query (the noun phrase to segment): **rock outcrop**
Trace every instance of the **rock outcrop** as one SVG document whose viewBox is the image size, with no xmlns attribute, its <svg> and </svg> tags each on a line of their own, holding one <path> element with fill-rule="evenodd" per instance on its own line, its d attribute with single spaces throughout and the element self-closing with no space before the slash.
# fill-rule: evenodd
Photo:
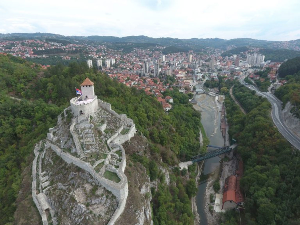
<svg viewBox="0 0 300 225">
<path fill-rule="evenodd" d="M 135 123 L 125 115 L 120 115 L 111 109 L 111 105 L 98 99 L 98 109 L 89 111 L 88 113 L 72 116 L 72 107 L 67 108 L 58 118 L 57 126 L 50 129 L 46 140 L 42 141 L 36 145 L 34 152 L 35 156 L 32 169 L 33 180 L 32 185 L 32 196 L 42 218 L 43 224 L 114 224 L 124 210 L 128 194 L 128 183 L 126 175 L 124 173 L 126 165 L 126 158 L 125 151 L 122 144 L 134 136 L 136 132 Z"/>
</svg>

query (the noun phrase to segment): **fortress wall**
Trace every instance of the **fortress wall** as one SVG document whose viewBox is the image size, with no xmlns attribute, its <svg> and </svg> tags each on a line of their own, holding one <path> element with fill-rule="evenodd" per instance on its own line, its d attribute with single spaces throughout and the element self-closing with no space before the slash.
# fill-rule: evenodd
<svg viewBox="0 0 300 225">
<path fill-rule="evenodd" d="M 123 212 L 125 208 L 126 204 L 126 200 L 128 195 L 128 183 L 126 182 L 124 189 L 125 191 L 126 189 L 126 192 L 123 199 L 119 201 L 119 203 L 118 207 L 111 218 L 108 224 L 109 225 L 114 225 L 117 220 Z"/>
<path fill-rule="evenodd" d="M 122 158 L 119 169 L 122 169 L 120 170 L 124 173 L 125 172 L 126 164 L 126 158 L 125 151 L 122 145 L 120 145 L 120 148 L 122 152 Z"/>
<path fill-rule="evenodd" d="M 83 152 L 82 148 L 81 147 L 80 142 L 78 138 L 76 132 L 75 134 L 74 130 L 76 119 L 72 119 L 72 122 L 70 128 L 70 132 L 72 136 L 77 152 L 78 155 L 81 156 Z"/>
<path fill-rule="evenodd" d="M 112 192 L 118 199 L 119 203 L 118 207 L 111 218 L 108 224 L 113 225 L 119 217 L 123 212 L 126 204 L 126 200 L 128 195 L 128 185 L 127 178 L 124 173 L 126 165 L 126 157 L 124 148 L 121 145 L 135 135 L 136 131 L 135 125 L 132 119 L 128 118 L 125 114 L 118 115 L 115 111 L 111 109 L 111 104 L 102 101 L 95 98 L 93 102 L 85 105 L 77 106 L 70 101 L 71 107 L 64 110 L 64 114 L 66 117 L 66 110 L 71 108 L 71 109 L 76 117 L 79 118 L 80 110 L 82 110 L 86 118 L 89 114 L 94 114 L 99 106 L 106 110 L 110 113 L 116 117 L 121 119 L 122 124 L 123 124 L 131 127 L 127 134 L 123 135 L 120 134 L 124 127 L 122 125 L 118 130 L 111 138 L 107 140 L 107 144 L 114 143 L 119 144 L 122 152 L 122 160 L 119 169 L 112 171 L 117 173 L 121 180 L 118 184 L 103 177 L 96 173 L 94 169 L 90 164 L 83 161 L 69 154 L 64 152 L 57 146 L 47 141 L 46 146 L 49 147 L 67 163 L 72 163 L 90 173 L 90 174 L 97 182 L 108 190 Z M 70 129 L 77 151 L 82 151 L 80 143 L 78 137 L 74 131 L 74 127 L 77 120 L 73 119 Z M 49 129 L 50 133 L 47 134 L 47 139 L 51 141 L 54 139 L 53 133 L 54 129 Z M 36 205 L 39 205 L 35 195 L 35 200 Z M 105 131 L 106 124 L 101 126 Z M 43 212 L 40 213 L 43 219 Z M 48 224 L 47 217 L 45 221 Z"/>
<path fill-rule="evenodd" d="M 136 131 L 135 125 L 133 124 L 127 134 L 123 135 L 119 134 L 113 141 L 115 143 L 120 145 L 126 142 L 127 141 L 128 141 L 135 135 Z"/>
<path fill-rule="evenodd" d="M 84 103 L 81 105 L 76 105 L 75 103 L 77 99 L 77 96 L 76 98 L 72 98 L 70 101 L 72 111 L 74 115 L 75 116 L 79 116 L 81 111 L 84 113 L 82 114 L 89 115 L 94 114 L 94 112 L 96 112 L 98 108 L 98 104 L 97 97 L 94 98 L 92 102 L 88 103 Z"/>
<path fill-rule="evenodd" d="M 57 146 L 48 142 L 47 143 L 47 147 L 49 147 L 66 162 L 69 164 L 72 163 L 77 166 L 86 171 L 89 172 L 92 177 L 97 180 L 99 184 L 103 186 L 110 191 L 120 200 L 124 198 L 128 192 L 128 190 L 123 189 L 125 188 L 127 183 L 127 179 L 125 175 L 123 174 L 118 173 L 118 175 L 121 179 L 122 180 L 118 183 L 113 182 L 109 180 L 99 176 L 95 171 L 93 167 L 88 163 L 84 162 L 81 160 L 69 154 L 64 152 Z"/>
<path fill-rule="evenodd" d="M 38 200 L 37 196 L 37 192 L 36 185 L 37 185 L 36 178 L 37 173 L 36 168 L 37 164 L 37 160 L 39 156 L 39 154 L 38 150 L 39 150 L 41 146 L 40 147 L 41 142 L 39 142 L 39 143 L 35 145 L 35 147 L 34 151 L 35 157 L 33 161 L 32 170 L 32 179 L 33 177 L 32 186 L 32 197 L 35 204 L 42 218 L 43 225 L 48 225 L 47 217 L 45 212 L 42 208 Z"/>
<path fill-rule="evenodd" d="M 110 144 L 120 133 L 123 129 L 123 126 L 121 126 L 116 132 L 116 133 L 107 140 L 107 144 Z"/>
</svg>

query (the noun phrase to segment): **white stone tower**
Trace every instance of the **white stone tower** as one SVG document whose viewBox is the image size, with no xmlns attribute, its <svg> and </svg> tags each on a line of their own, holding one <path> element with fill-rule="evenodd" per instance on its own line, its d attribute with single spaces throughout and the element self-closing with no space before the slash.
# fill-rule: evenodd
<svg viewBox="0 0 300 225">
<path fill-rule="evenodd" d="M 94 83 L 88 78 L 86 78 L 81 85 L 81 90 L 83 99 L 93 99 L 95 97 L 94 90 Z"/>
<path fill-rule="evenodd" d="M 70 101 L 72 111 L 75 117 L 76 116 L 85 115 L 85 116 L 92 115 L 97 111 L 98 107 L 98 102 L 97 97 L 94 92 L 94 83 L 88 78 L 86 78 L 81 85 L 81 96 L 73 98 Z"/>
</svg>

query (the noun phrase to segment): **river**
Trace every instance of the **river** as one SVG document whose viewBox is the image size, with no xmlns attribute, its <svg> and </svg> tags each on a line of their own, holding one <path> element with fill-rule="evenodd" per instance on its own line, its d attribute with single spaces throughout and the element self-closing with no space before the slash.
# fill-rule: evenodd
<svg viewBox="0 0 300 225">
<path fill-rule="evenodd" d="M 201 111 L 201 121 L 204 127 L 206 134 L 210 141 L 210 145 L 222 147 L 224 146 L 224 140 L 221 133 L 220 128 L 220 104 L 217 105 L 216 100 L 215 102 L 215 97 L 204 94 L 194 96 L 198 106 L 194 107 Z M 203 183 L 198 186 L 198 190 L 196 198 L 197 210 L 200 217 L 200 225 L 207 225 L 208 223 L 206 215 L 204 208 L 204 200 L 207 183 Z M 204 166 L 202 172 L 205 175 L 212 173 L 219 165 L 220 157 L 216 156 L 205 161 Z M 208 151 L 216 149 L 208 148 Z"/>
</svg>

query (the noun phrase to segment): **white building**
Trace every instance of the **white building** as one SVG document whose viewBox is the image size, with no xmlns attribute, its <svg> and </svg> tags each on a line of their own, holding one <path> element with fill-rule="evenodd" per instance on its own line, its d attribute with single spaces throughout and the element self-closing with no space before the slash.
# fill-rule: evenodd
<svg viewBox="0 0 300 225">
<path fill-rule="evenodd" d="M 98 67 L 102 67 L 102 60 L 101 59 L 97 59 L 96 64 L 97 62 L 97 67 L 100 68 Z"/>
<path fill-rule="evenodd" d="M 251 66 L 261 66 L 264 62 L 265 56 L 260 54 L 254 53 L 253 55 L 247 54 L 247 60 L 246 58 L 247 63 Z"/>
<path fill-rule="evenodd" d="M 115 64 L 115 60 L 116 59 L 112 58 L 111 58 L 110 62 L 111 60 L 111 65 L 114 65 Z"/>
<path fill-rule="evenodd" d="M 105 62 L 106 68 L 110 68 L 111 64 L 111 63 L 110 59 L 106 59 Z"/>
<path fill-rule="evenodd" d="M 87 64 L 89 68 L 92 68 L 93 67 L 92 62 L 93 61 L 89 59 L 88 61 L 87 59 Z"/>
<path fill-rule="evenodd" d="M 88 78 L 86 78 L 81 85 L 81 96 L 73 98 L 70 101 L 71 108 L 74 115 L 74 116 L 78 116 L 83 114 L 86 115 L 92 115 L 97 111 L 98 107 L 98 102 L 97 97 L 94 92 L 94 83 Z"/>
</svg>

